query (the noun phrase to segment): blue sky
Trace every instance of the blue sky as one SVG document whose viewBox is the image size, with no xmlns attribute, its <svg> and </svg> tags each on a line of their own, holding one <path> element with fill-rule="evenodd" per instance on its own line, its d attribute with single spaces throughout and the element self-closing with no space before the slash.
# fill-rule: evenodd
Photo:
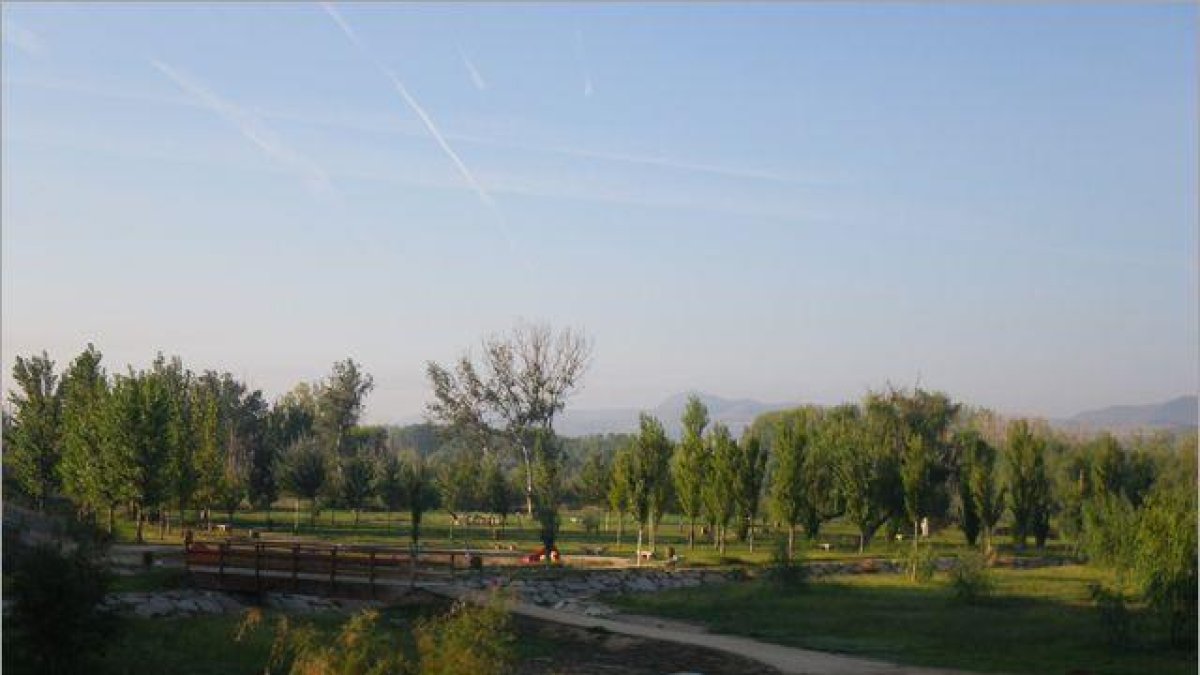
<svg viewBox="0 0 1200 675">
<path fill-rule="evenodd" d="M 3 366 L 7 375 L 15 355 L 48 349 L 63 365 L 90 340 L 104 351 L 110 370 L 148 363 L 156 350 L 179 354 L 194 368 L 227 368 L 274 395 L 352 355 L 377 378 L 367 417 L 383 422 L 417 415 L 427 398 L 423 362 L 447 359 L 520 317 L 583 328 L 596 340 L 596 360 L 575 406 L 651 406 L 676 391 L 826 403 L 855 398 L 872 386 L 922 384 L 1005 412 L 1061 415 L 1100 405 L 1159 400 L 1197 390 L 1197 9 L 1195 5 L 614 4 L 426 5 L 142 4 L 5 5 L 3 56 Z"/>
</svg>

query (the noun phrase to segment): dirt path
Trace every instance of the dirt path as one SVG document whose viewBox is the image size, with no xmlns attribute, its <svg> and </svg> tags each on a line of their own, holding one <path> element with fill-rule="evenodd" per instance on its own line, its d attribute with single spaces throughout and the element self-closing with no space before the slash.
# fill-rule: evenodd
<svg viewBox="0 0 1200 675">
<path fill-rule="evenodd" d="M 708 648 L 751 659 L 792 675 L 972 675 L 965 671 L 905 666 L 879 661 L 796 648 L 761 642 L 748 638 L 702 632 L 691 626 L 677 626 L 665 620 L 658 622 L 642 617 L 633 622 L 594 617 L 523 603 L 513 603 L 509 608 L 516 615 L 592 630 L 600 629 L 614 633 L 649 639 Z M 426 589 L 434 592 L 479 602 L 486 600 L 485 594 L 452 586 L 440 586 Z"/>
</svg>

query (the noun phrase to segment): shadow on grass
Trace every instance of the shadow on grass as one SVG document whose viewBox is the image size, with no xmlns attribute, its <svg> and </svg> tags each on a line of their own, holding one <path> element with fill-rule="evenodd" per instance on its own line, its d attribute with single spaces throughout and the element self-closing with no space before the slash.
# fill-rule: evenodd
<svg viewBox="0 0 1200 675">
<path fill-rule="evenodd" d="M 611 600 L 626 610 L 702 622 L 719 632 L 749 636 L 761 640 L 817 650 L 863 655 L 906 664 L 951 667 L 983 672 L 1064 673 L 1074 671 L 1114 675 L 1118 673 L 1195 673 L 1196 653 L 1166 650 L 1150 617 L 1142 613 L 1136 618 L 1144 629 L 1142 645 L 1120 652 L 1107 646 L 1095 608 L 1081 601 L 1091 571 L 1072 577 L 1061 573 L 1011 572 L 1004 575 L 996 596 L 974 606 L 957 602 L 944 582 L 919 587 L 894 576 L 844 577 L 814 582 L 801 591 L 789 591 L 763 582 L 705 587 L 640 596 L 627 596 Z"/>
</svg>

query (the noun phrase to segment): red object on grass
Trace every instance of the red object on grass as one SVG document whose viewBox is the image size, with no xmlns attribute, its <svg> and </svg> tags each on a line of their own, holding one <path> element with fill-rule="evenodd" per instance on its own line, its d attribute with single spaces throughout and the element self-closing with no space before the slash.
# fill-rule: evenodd
<svg viewBox="0 0 1200 675">
<path fill-rule="evenodd" d="M 523 558 L 523 560 L 527 564 L 539 563 L 544 561 L 546 556 L 546 549 L 544 547 Z M 560 562 L 560 554 L 557 547 L 553 547 L 550 552 L 550 558 L 552 562 Z"/>
</svg>

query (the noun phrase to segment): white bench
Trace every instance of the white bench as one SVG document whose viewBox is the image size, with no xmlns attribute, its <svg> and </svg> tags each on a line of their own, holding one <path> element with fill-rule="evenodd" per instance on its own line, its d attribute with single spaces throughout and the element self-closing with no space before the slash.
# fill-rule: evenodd
<svg viewBox="0 0 1200 675">
<path fill-rule="evenodd" d="M 832 544 L 825 542 L 818 544 L 818 546 L 824 551 L 830 551 L 832 548 Z"/>
</svg>

